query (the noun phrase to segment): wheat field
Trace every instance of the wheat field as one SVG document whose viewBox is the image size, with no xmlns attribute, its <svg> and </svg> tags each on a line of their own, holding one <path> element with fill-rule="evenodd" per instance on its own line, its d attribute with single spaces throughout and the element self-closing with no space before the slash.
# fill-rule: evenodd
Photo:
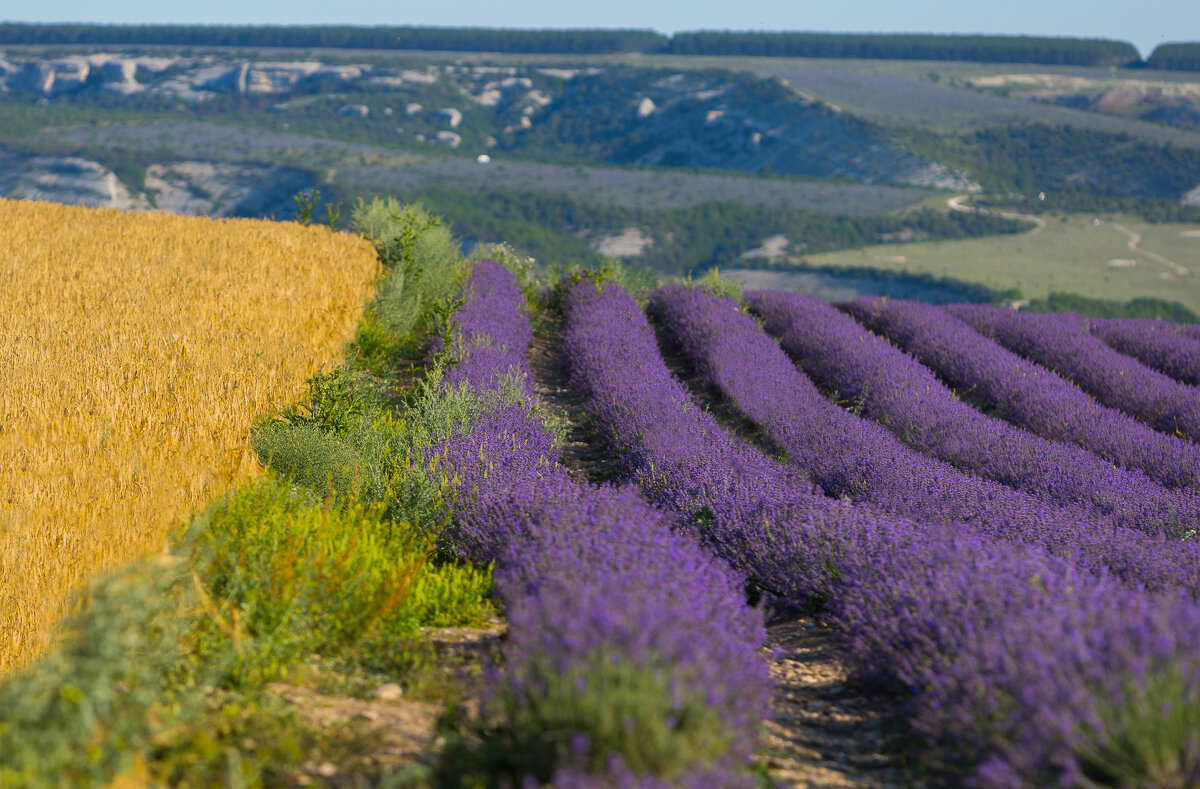
<svg viewBox="0 0 1200 789">
<path fill-rule="evenodd" d="M 45 648 L 74 591 L 96 572 L 161 548 L 170 529 L 232 483 L 257 471 L 246 435 L 256 419 L 297 399 L 307 378 L 323 365 L 338 362 L 380 268 L 373 248 L 359 237 L 291 223 L 195 218 L 81 208 L 46 203 L 0 200 L 0 676 L 25 664 Z"/>
</svg>

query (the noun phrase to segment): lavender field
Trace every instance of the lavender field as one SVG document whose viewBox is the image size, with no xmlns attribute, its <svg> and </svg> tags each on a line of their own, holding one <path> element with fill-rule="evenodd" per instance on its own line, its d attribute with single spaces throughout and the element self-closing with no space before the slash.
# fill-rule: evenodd
<svg viewBox="0 0 1200 789">
<path fill-rule="evenodd" d="M 448 230 L 418 207 L 378 200 L 355 210 L 354 225 L 375 243 L 384 275 L 359 324 L 344 367 L 309 378 L 307 399 L 264 419 L 251 435 L 264 474 L 214 501 L 171 537 L 168 552 L 95 581 L 49 653 L 0 683 L 0 787 L 166 785 L 635 788 L 908 787 L 1179 789 L 1200 786 L 1200 474 L 1198 439 L 1200 326 L 865 298 L 839 304 L 787 291 L 743 290 L 726 279 L 661 284 L 644 270 L 574 270 L 541 281 L 529 260 L 497 246 L 491 259 L 464 259 Z"/>
<path fill-rule="evenodd" d="M 805 610 L 830 627 L 838 657 L 876 698 L 900 698 L 915 783 L 982 786 L 1195 786 L 1200 779 L 1200 543 L 1200 457 L 1190 416 L 1200 403 L 1194 383 L 1200 338 L 1161 324 L 1031 316 L 997 310 L 864 300 L 837 306 L 794 293 L 758 290 L 733 299 L 702 287 L 668 285 L 650 293 L 644 305 L 602 275 L 575 275 L 538 294 L 498 263 L 482 261 L 466 280 L 447 385 L 508 392 L 507 403 L 434 452 L 434 462 L 458 487 L 449 541 L 458 555 L 495 564 L 497 592 L 509 619 L 509 636 L 490 698 L 493 742 L 512 744 L 535 729 L 543 749 L 512 748 L 504 774 L 559 786 L 753 786 L 772 695 L 763 623 Z M 546 362 L 530 367 L 530 303 L 574 404 L 562 417 L 584 423 L 620 484 L 593 482 L 594 472 L 561 453 L 538 399 Z M 615 728 L 586 712 L 600 700 L 625 717 Z M 690 382 L 672 375 L 663 354 L 684 362 Z"/>
</svg>

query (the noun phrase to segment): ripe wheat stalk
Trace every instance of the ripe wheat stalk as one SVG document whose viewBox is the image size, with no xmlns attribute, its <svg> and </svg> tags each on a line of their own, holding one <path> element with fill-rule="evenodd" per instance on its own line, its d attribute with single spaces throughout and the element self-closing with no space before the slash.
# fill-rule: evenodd
<svg viewBox="0 0 1200 789">
<path fill-rule="evenodd" d="M 138 214 L 0 199 L 0 676 L 26 664 L 46 647 L 73 591 L 95 573 L 160 548 L 170 529 L 232 483 L 257 471 L 246 435 L 256 420 L 298 398 L 309 375 L 340 358 L 380 268 L 373 247 L 358 237 L 290 223 L 192 218 L 146 213 Z"/>
</svg>

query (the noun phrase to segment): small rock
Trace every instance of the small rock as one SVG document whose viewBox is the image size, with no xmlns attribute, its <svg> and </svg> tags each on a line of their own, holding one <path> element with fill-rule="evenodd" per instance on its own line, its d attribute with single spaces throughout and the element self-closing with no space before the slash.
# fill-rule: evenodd
<svg viewBox="0 0 1200 789">
<path fill-rule="evenodd" d="M 403 694 L 402 688 L 397 683 L 385 683 L 377 688 L 374 693 L 376 698 L 383 701 L 394 701 L 400 699 Z"/>
<path fill-rule="evenodd" d="M 438 111 L 436 115 L 440 120 L 444 120 L 453 128 L 458 128 L 464 118 L 462 112 L 454 108 L 445 108 Z"/>
<path fill-rule="evenodd" d="M 323 762 L 317 769 L 317 773 L 323 777 L 332 777 L 338 773 L 338 768 L 330 762 Z"/>
<path fill-rule="evenodd" d="M 381 716 L 376 710 L 363 710 L 357 713 L 355 717 L 362 720 L 371 721 L 375 721 Z"/>
</svg>

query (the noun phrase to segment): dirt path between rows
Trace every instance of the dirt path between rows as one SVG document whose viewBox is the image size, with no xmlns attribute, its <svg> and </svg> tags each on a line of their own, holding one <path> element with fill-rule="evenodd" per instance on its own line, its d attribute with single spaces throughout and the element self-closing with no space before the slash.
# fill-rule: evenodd
<svg viewBox="0 0 1200 789">
<path fill-rule="evenodd" d="M 837 657 L 833 632 L 811 617 L 782 616 L 768 624 L 765 651 L 774 652 L 769 666 L 777 684 L 772 702 L 772 718 L 766 722 L 764 761 L 779 785 L 809 789 L 888 789 L 912 785 L 893 753 L 900 728 L 899 702 L 866 689 L 851 680 L 847 666 Z M 620 478 L 622 467 L 590 425 L 583 408 L 583 398 L 571 390 L 559 340 L 560 324 L 551 324 L 537 330 L 529 357 L 534 386 L 542 406 L 556 417 L 570 423 L 560 462 L 580 478 L 600 483 Z M 669 369 L 687 385 L 698 407 L 708 410 L 720 423 L 763 451 L 774 454 L 774 443 L 696 378 L 680 355 L 663 352 Z"/>
<path fill-rule="evenodd" d="M 578 479 L 599 483 L 619 481 L 625 468 L 616 456 L 610 452 L 592 426 L 591 421 L 583 409 L 583 398 L 569 386 L 566 362 L 562 354 L 560 334 L 562 326 L 560 322 L 548 322 L 535 331 L 528 357 L 535 392 L 542 408 L 566 427 L 566 434 L 562 444 L 559 462 Z"/>
<path fill-rule="evenodd" d="M 812 618 L 800 617 L 768 625 L 768 644 L 778 650 L 770 670 L 778 684 L 774 694 L 771 720 L 767 722 L 766 762 L 776 779 L 785 785 L 813 789 L 878 789 L 910 786 L 912 782 L 895 756 L 900 729 L 900 704 L 894 699 L 867 691 L 851 681 L 845 665 L 834 652 L 834 633 Z"/>
</svg>

